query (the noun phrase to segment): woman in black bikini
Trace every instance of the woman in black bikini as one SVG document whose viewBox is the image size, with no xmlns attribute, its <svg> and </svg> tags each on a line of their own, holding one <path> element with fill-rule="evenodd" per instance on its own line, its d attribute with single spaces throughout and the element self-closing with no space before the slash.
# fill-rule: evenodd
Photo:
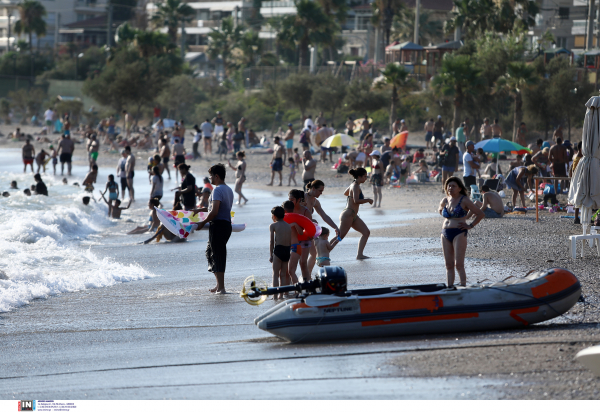
<svg viewBox="0 0 600 412">
<path fill-rule="evenodd" d="M 467 245 L 467 237 L 468 231 L 476 226 L 484 218 L 484 213 L 469 198 L 465 187 L 462 181 L 457 177 L 450 177 L 444 184 L 444 189 L 447 195 L 440 203 L 439 212 L 445 219 L 443 225 L 441 239 L 447 274 L 448 286 L 453 286 L 455 278 L 455 268 L 458 272 L 461 286 L 466 286 L 466 275 L 464 267 L 464 262 Z M 475 220 L 470 224 L 466 222 L 469 212 L 475 216 Z"/>
<path fill-rule="evenodd" d="M 359 185 L 367 181 L 367 172 L 364 168 L 350 169 L 348 173 L 355 179 L 343 194 L 347 197 L 347 203 L 345 208 L 340 215 L 340 239 L 344 239 L 351 227 L 362 235 L 359 241 L 357 256 L 358 260 L 370 258 L 363 254 L 370 232 L 366 225 L 358 215 L 359 206 L 366 203 L 373 204 L 373 199 L 365 198 Z M 338 240 L 331 243 L 334 244 L 338 243 Z"/>
<path fill-rule="evenodd" d="M 244 151 L 238 151 L 237 156 L 238 162 L 235 167 L 231 165 L 231 161 L 228 161 L 230 167 L 235 171 L 235 175 L 236 179 L 234 192 L 238 194 L 238 201 L 235 203 L 240 205 L 243 198 L 245 204 L 249 201 L 242 193 L 242 186 L 246 179 L 245 172 L 246 168 L 245 153 Z"/>
</svg>

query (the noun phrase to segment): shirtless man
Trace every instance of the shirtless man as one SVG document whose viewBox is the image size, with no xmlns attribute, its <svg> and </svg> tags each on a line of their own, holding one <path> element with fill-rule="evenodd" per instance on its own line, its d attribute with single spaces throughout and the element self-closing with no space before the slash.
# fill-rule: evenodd
<svg viewBox="0 0 600 412">
<path fill-rule="evenodd" d="M 279 174 L 280 182 L 278 186 L 282 186 L 282 171 L 284 163 L 283 155 L 284 153 L 284 148 L 280 143 L 280 139 L 277 135 L 274 139 L 274 145 L 272 159 L 270 166 L 272 170 L 271 175 L 271 182 L 266 186 L 272 186 L 276 172 Z"/>
<path fill-rule="evenodd" d="M 425 123 L 424 128 L 425 134 L 426 148 L 429 149 L 431 144 L 431 139 L 433 136 L 434 122 L 433 118 L 431 118 Z"/>
<path fill-rule="evenodd" d="M 98 158 L 99 144 L 95 134 L 91 134 L 88 141 L 87 148 L 89 155 L 89 167 L 91 171 L 93 165 L 96 164 L 97 158 Z"/>
<path fill-rule="evenodd" d="M 185 163 L 185 155 L 186 153 L 184 145 L 181 143 L 179 137 L 174 139 L 174 143 L 172 149 L 173 154 L 175 158 L 174 162 L 175 166 L 176 174 L 176 180 L 178 180 L 178 166 L 181 164 Z"/>
<path fill-rule="evenodd" d="M 303 167 L 304 169 L 302 175 L 303 180 L 304 184 L 304 191 L 306 191 L 307 184 L 315 180 L 314 175 L 317 163 L 312 157 L 311 152 L 307 150 L 303 152 Z"/>
<path fill-rule="evenodd" d="M 59 143 L 58 154 L 59 152 L 59 157 L 61 164 L 61 176 L 64 172 L 64 164 L 67 163 L 68 173 L 69 177 L 71 175 L 72 161 L 72 156 L 74 149 L 74 142 L 70 139 L 70 135 L 65 133 Z"/>
<path fill-rule="evenodd" d="M 528 145 L 528 148 L 531 149 L 531 155 L 534 155 L 541 150 L 543 143 L 544 143 L 542 139 L 537 139 L 537 141 Z"/>
<path fill-rule="evenodd" d="M 556 129 L 553 134 L 553 141 L 556 142 L 558 138 L 563 139 L 563 130 L 562 125 L 559 125 Z"/>
<path fill-rule="evenodd" d="M 502 131 L 500 126 L 499 125 L 499 120 L 495 118 L 494 123 L 491 127 L 492 131 L 492 134 L 493 138 L 501 138 L 502 136 Z"/>
<path fill-rule="evenodd" d="M 327 154 L 329 151 L 330 162 L 332 162 L 332 150 L 333 149 L 321 146 L 324 141 L 328 138 L 333 135 L 333 129 L 328 127 L 326 123 L 323 123 L 321 128 L 315 133 L 315 145 L 321 149 L 321 162 L 326 163 L 327 158 Z"/>
<path fill-rule="evenodd" d="M 135 163 L 135 157 L 132 152 L 130 147 L 126 145 L 125 149 L 127 154 L 127 158 L 125 167 L 127 175 L 127 183 L 129 191 L 130 199 L 130 204 L 134 199 L 134 192 L 133 183 Z"/>
<path fill-rule="evenodd" d="M 550 148 L 549 157 L 549 163 L 555 177 L 567 177 L 566 169 L 566 165 L 568 162 L 568 155 L 566 147 L 562 143 L 562 138 L 558 137 L 556 140 L 556 144 Z M 561 188 L 563 190 L 565 190 L 567 181 L 562 181 Z M 556 194 L 559 194 L 558 190 Z"/>
<path fill-rule="evenodd" d="M 294 132 L 292 123 L 288 123 L 288 129 L 285 134 L 284 139 L 286 146 L 287 152 L 287 156 L 288 158 L 293 156 L 293 144 Z"/>
<path fill-rule="evenodd" d="M 483 123 L 480 129 L 480 133 L 482 140 L 488 139 L 492 138 L 492 128 L 489 123 L 489 119 L 485 118 Z"/>
<path fill-rule="evenodd" d="M 164 166 L 164 168 L 167 172 L 169 181 L 171 179 L 169 167 L 169 161 L 171 153 L 171 151 L 167 143 L 166 137 L 165 139 L 164 137 L 159 140 L 159 155 L 162 159 Z"/>
<path fill-rule="evenodd" d="M 354 136 L 354 129 L 355 125 L 354 122 L 351 117 L 348 117 L 346 123 L 345 122 L 346 130 L 347 134 L 352 137 Z"/>
<path fill-rule="evenodd" d="M 478 201 L 474 203 L 484 212 L 486 218 L 502 218 L 504 215 L 504 207 L 502 199 L 496 192 L 490 190 L 490 189 L 487 185 L 483 185 L 481 189 L 483 196 L 483 203 Z M 469 212 L 471 215 L 473 214 Z"/>
<path fill-rule="evenodd" d="M 401 132 L 400 131 L 401 126 L 400 123 L 400 119 L 396 118 L 392 126 L 392 135 L 394 136 Z"/>
<path fill-rule="evenodd" d="M 31 144 L 29 139 L 27 139 L 25 144 L 22 148 L 22 158 L 24 165 L 24 173 L 26 173 L 26 169 L 27 165 L 30 165 L 31 171 L 33 174 L 33 163 L 35 155 L 35 149 L 33 145 Z"/>
<path fill-rule="evenodd" d="M 323 112 L 321 111 L 315 120 L 316 125 L 318 129 L 319 129 L 326 126 L 326 121 Z"/>
<path fill-rule="evenodd" d="M 129 113 L 125 110 L 123 110 L 124 126 L 124 130 L 126 133 L 126 139 L 129 139 L 131 131 L 131 117 Z"/>
<path fill-rule="evenodd" d="M 405 131 L 408 131 L 408 128 L 406 124 L 404 119 L 403 118 L 400 122 L 400 127 L 399 132 L 401 133 Z"/>
<path fill-rule="evenodd" d="M 380 151 L 382 154 L 393 149 L 391 147 L 390 144 L 391 140 L 389 137 L 385 137 L 384 140 L 384 144 L 380 146 Z"/>
<path fill-rule="evenodd" d="M 86 191 L 93 193 L 94 188 L 93 184 L 96 183 L 98 172 L 98 166 L 94 164 L 91 171 L 88 172 L 83 181 L 82 184 Z M 93 194 L 92 197 L 93 199 Z"/>
<path fill-rule="evenodd" d="M 37 168 L 37 173 L 39 174 L 41 168 L 43 168 L 43 171 L 45 174 L 46 170 L 46 166 L 45 168 L 46 162 L 46 157 L 49 156 L 49 152 L 48 154 L 43 148 L 37 155 L 35 159 L 36 160 Z"/>
<path fill-rule="evenodd" d="M 324 183 L 319 180 L 314 180 L 307 184 L 305 191 L 305 202 L 311 219 L 314 220 L 313 217 L 314 211 L 331 227 L 335 230 L 337 237 L 340 234 L 339 229 L 335 222 L 324 212 L 318 199 L 324 191 Z M 315 264 L 317 255 L 315 246 L 312 241 L 310 244 L 310 256 L 308 259 L 308 273 L 311 274 Z"/>
</svg>

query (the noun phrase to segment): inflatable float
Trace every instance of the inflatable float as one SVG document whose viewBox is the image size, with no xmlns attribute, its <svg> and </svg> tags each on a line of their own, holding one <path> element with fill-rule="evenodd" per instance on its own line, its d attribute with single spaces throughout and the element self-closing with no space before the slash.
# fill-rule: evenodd
<svg viewBox="0 0 600 412">
<path fill-rule="evenodd" d="M 312 281 L 276 288 L 261 287 L 253 277 L 246 279 L 241 295 L 247 302 L 256 305 L 266 300 L 266 296 L 278 293 L 295 292 L 297 297 L 280 303 L 255 319 L 255 324 L 261 329 L 291 342 L 365 338 L 433 333 L 480 331 L 523 327 L 557 317 L 568 311 L 579 299 L 581 292 L 580 282 L 572 273 L 564 269 L 557 268 L 531 273 L 523 278 L 514 278 L 495 283 L 470 285 L 466 287 L 448 287 L 444 284 L 411 285 L 370 289 L 346 290 L 347 278 L 343 267 L 320 267 L 318 276 Z"/>
<path fill-rule="evenodd" d="M 180 210 L 169 211 L 155 207 L 159 219 L 165 228 L 175 235 L 182 239 L 187 238 L 193 231 L 197 229 L 197 224 L 203 220 L 204 220 L 207 214 L 203 212 L 200 212 L 196 214 L 192 211 Z M 246 229 L 246 224 L 232 224 L 232 232 L 240 232 Z M 209 221 L 201 230 L 208 230 L 210 223 Z"/>
<path fill-rule="evenodd" d="M 574 358 L 582 365 L 594 373 L 594 375 L 600 377 L 600 346 L 593 346 L 580 351 Z"/>
<path fill-rule="evenodd" d="M 305 232 L 298 236 L 298 241 L 305 241 L 311 239 L 316 238 L 320 235 L 322 230 L 320 226 L 308 218 L 302 215 L 295 213 L 286 213 L 284 216 L 284 221 L 289 224 L 293 223 L 297 223 Z"/>
</svg>

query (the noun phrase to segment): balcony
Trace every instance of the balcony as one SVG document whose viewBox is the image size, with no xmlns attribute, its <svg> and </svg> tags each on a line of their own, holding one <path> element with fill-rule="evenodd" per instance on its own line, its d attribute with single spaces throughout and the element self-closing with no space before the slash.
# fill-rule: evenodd
<svg viewBox="0 0 600 412">
<path fill-rule="evenodd" d="M 94 12 L 98 13 L 106 10 L 107 6 L 106 1 L 87 0 L 77 0 L 75 4 L 75 10 L 81 12 Z"/>
<path fill-rule="evenodd" d="M 185 25 L 188 27 L 199 27 L 216 28 L 220 26 L 220 20 L 193 20 L 188 24 Z"/>
</svg>

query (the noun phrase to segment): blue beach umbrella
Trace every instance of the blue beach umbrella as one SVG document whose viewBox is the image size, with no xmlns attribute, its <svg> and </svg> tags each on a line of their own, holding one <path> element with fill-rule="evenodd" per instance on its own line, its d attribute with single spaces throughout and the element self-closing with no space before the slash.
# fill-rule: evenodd
<svg viewBox="0 0 600 412">
<path fill-rule="evenodd" d="M 481 141 L 475 144 L 475 149 L 481 148 L 484 152 L 500 154 L 498 153 L 502 152 L 516 152 L 522 154 L 530 151 L 530 149 L 524 147 L 514 142 L 510 141 L 500 138 L 494 138 Z M 498 173 L 498 164 L 499 156 L 496 156 L 496 173 Z"/>
</svg>

